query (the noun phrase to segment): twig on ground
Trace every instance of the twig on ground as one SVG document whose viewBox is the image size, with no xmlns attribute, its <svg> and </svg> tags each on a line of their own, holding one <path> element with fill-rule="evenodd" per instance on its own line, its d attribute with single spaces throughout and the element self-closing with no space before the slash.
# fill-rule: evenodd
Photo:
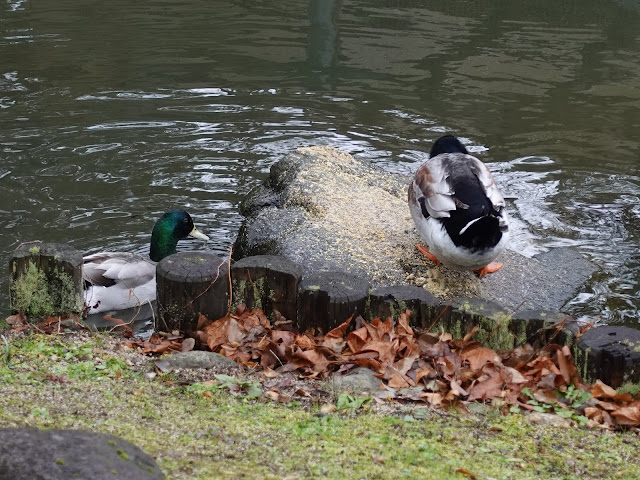
<svg viewBox="0 0 640 480">
<path fill-rule="evenodd" d="M 432 323 L 427 329 L 426 332 L 429 332 L 435 325 L 444 313 L 452 306 L 454 300 L 452 297 L 449 302 L 438 315 Z"/>
</svg>

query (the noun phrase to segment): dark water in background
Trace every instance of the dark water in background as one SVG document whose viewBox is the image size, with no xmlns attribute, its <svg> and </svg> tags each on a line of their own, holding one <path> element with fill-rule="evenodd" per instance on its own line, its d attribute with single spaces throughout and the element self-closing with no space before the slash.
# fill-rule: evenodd
<svg viewBox="0 0 640 480">
<path fill-rule="evenodd" d="M 7 265 L 11 252 L 21 242 L 35 240 L 66 242 L 87 253 L 107 249 L 147 253 L 149 235 L 155 219 L 165 210 L 184 207 L 192 213 L 198 226 L 214 239 L 208 247 L 225 254 L 242 220 L 236 208 L 247 192 L 267 175 L 270 165 L 297 146 L 328 143 L 394 172 L 409 174 L 425 159 L 431 142 L 443 132 L 458 133 L 494 171 L 505 195 L 517 197 L 509 206 L 517 231 L 512 247 L 528 255 L 564 244 L 575 247 L 604 268 L 576 300 L 571 312 L 608 322 L 640 326 L 640 1 L 534 1 L 428 1 L 319 0 L 291 2 L 194 0 L 129 2 L 0 0 L 0 263 Z M 8 300 L 6 275 L 0 278 L 0 311 L 6 314 Z M 197 241 L 183 247 L 201 248 Z"/>
</svg>

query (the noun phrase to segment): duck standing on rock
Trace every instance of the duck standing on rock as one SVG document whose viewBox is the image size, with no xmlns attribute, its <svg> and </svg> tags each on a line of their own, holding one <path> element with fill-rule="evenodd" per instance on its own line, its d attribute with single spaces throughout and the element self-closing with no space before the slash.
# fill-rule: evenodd
<svg viewBox="0 0 640 480">
<path fill-rule="evenodd" d="M 207 241 L 208 237 L 197 230 L 190 215 L 185 210 L 166 212 L 156 223 L 152 231 L 149 258 L 127 252 L 104 252 L 83 257 L 83 276 L 85 283 L 85 311 L 90 314 L 113 310 L 124 310 L 155 300 L 156 296 L 156 263 L 175 252 L 179 240 L 185 239 L 189 236 Z"/>
<path fill-rule="evenodd" d="M 473 270 L 480 276 L 499 270 L 504 265 L 492 261 L 505 249 L 509 237 L 508 218 L 505 208 L 505 201 L 498 189 L 491 173 L 485 164 L 471 155 L 455 136 L 447 135 L 440 138 L 433 144 L 429 159 L 417 170 L 408 190 L 408 200 L 411 214 L 420 236 L 429 248 L 417 246 L 418 250 L 437 264 L 441 262 L 449 268 L 456 270 Z"/>
</svg>

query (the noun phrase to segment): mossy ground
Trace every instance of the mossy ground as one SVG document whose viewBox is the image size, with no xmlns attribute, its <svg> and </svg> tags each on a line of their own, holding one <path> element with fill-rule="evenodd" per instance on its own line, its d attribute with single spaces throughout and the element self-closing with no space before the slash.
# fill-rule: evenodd
<svg viewBox="0 0 640 480">
<path fill-rule="evenodd" d="M 75 428 L 114 434 L 134 443 L 155 457 L 169 479 L 235 479 L 244 478 L 287 479 L 383 479 L 422 478 L 441 479 L 470 478 L 457 470 L 464 469 L 483 479 L 543 479 L 640 478 L 640 459 L 637 454 L 637 435 L 630 432 L 615 433 L 532 424 L 526 416 L 502 415 L 488 407 L 484 413 L 471 415 L 397 406 L 322 415 L 318 405 L 284 404 L 231 396 L 227 391 L 211 387 L 196 388 L 146 377 L 130 351 L 126 356 L 113 339 L 102 335 L 64 338 L 36 335 L 11 339 L 0 351 L 0 419 L 2 427 Z"/>
</svg>

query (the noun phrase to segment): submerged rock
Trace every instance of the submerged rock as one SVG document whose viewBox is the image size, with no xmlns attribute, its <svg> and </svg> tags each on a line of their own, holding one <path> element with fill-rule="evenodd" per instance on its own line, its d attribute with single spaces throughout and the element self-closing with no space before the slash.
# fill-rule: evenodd
<svg viewBox="0 0 640 480">
<path fill-rule="evenodd" d="M 471 272 L 456 272 L 441 266 L 437 267 L 417 253 L 415 245 L 421 242 L 411 219 L 406 199 L 409 179 L 382 171 L 341 151 L 327 147 L 305 147 L 298 149 L 274 165 L 266 182 L 253 191 L 243 204 L 241 211 L 246 217 L 235 244 L 233 256 L 237 259 L 252 255 L 281 255 L 301 265 L 304 276 L 327 271 L 340 271 L 362 277 L 370 282 L 372 288 L 417 283 L 440 299 L 446 301 L 461 297 L 475 297 L 494 301 L 507 308 L 559 310 L 578 290 L 596 269 L 591 263 L 575 252 L 567 249 L 558 249 L 534 258 L 528 258 L 512 251 L 505 251 L 497 260 L 504 262 L 504 269 L 480 279 Z"/>
</svg>

